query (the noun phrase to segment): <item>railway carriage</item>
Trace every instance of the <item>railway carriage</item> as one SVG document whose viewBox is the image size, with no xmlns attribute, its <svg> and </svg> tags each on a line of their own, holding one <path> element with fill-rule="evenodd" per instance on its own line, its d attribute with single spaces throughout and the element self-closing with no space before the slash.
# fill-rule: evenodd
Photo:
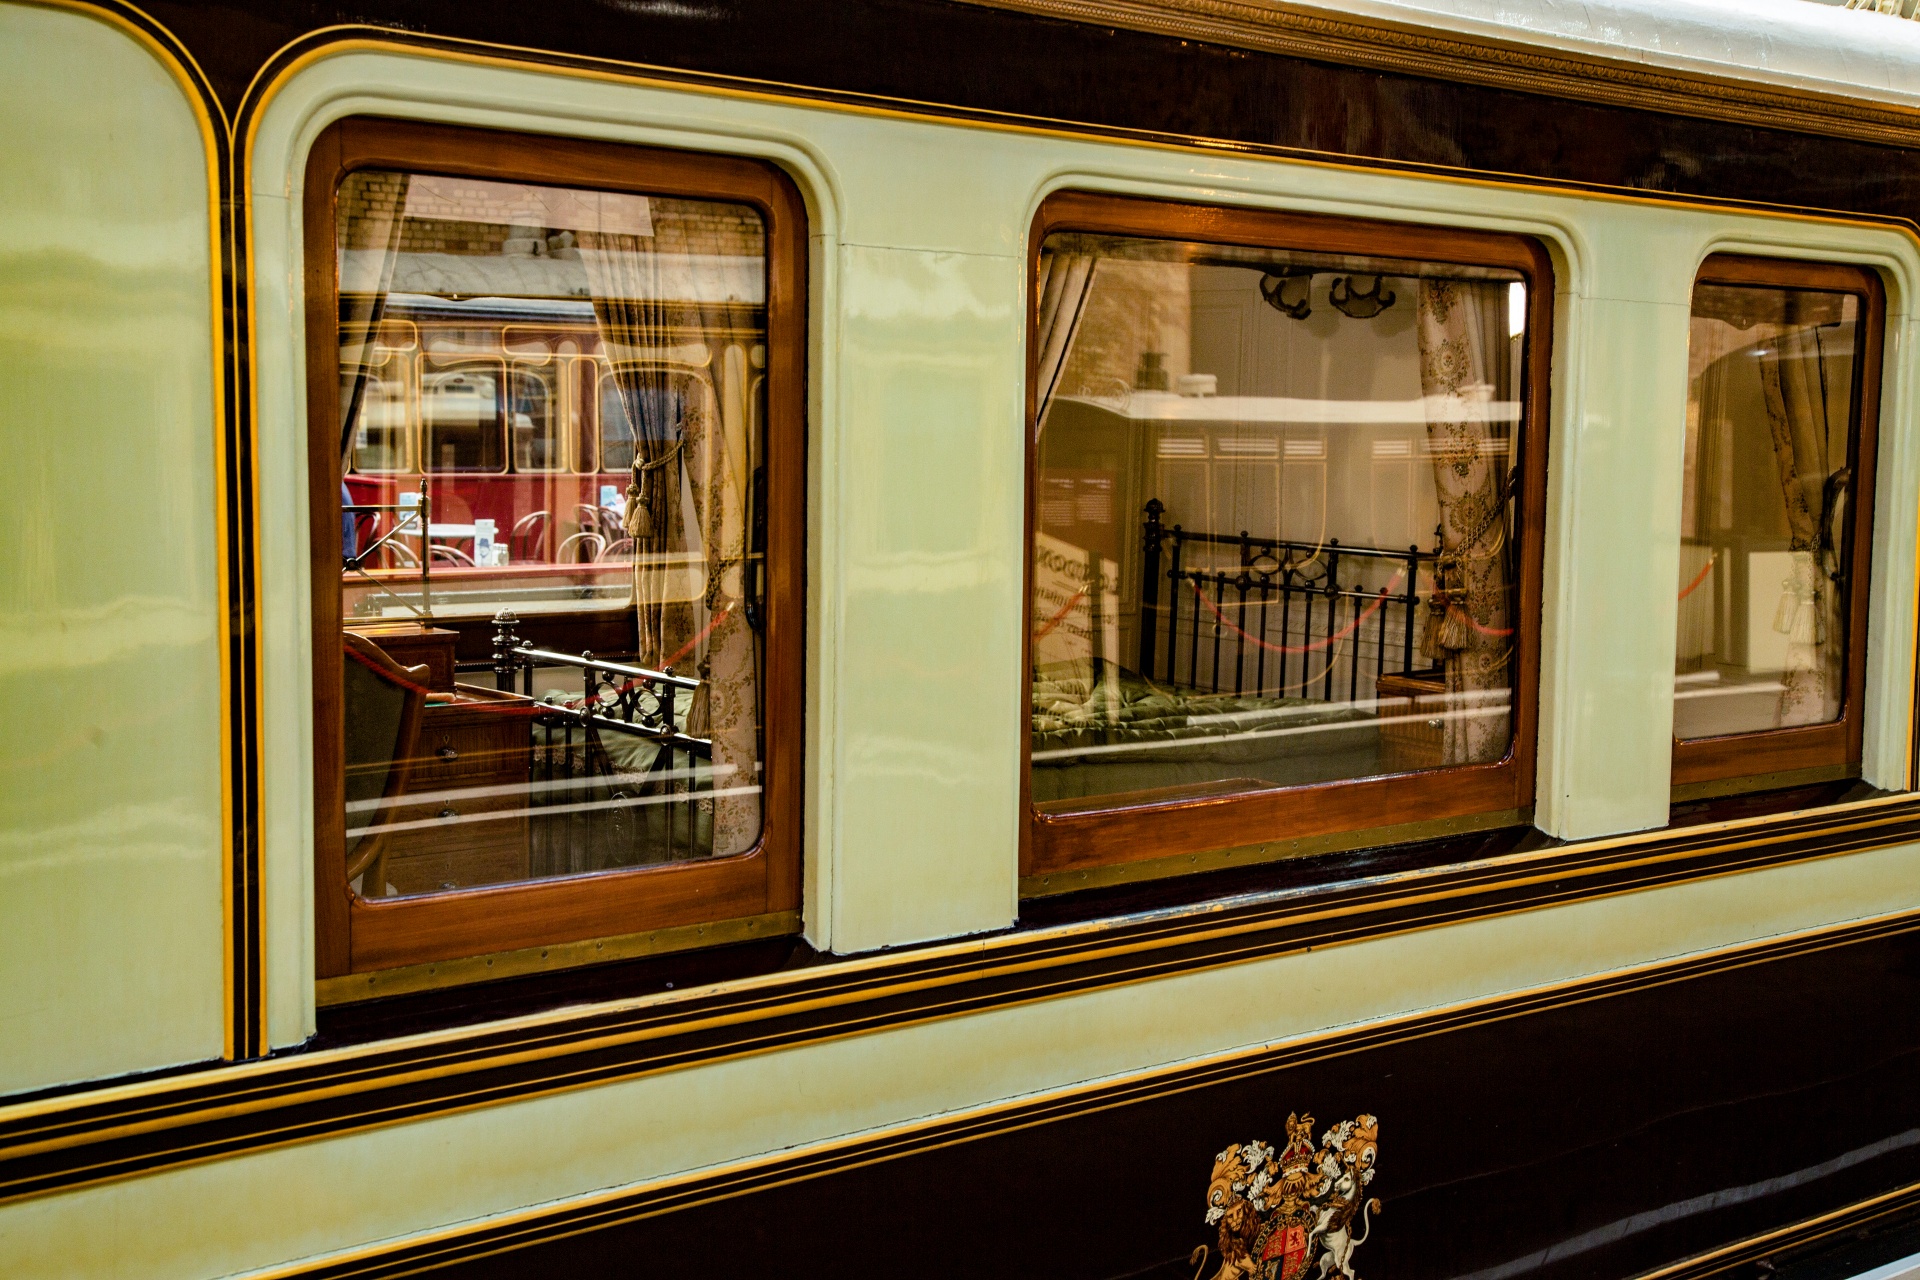
<svg viewBox="0 0 1920 1280">
<path fill-rule="evenodd" d="M 1920 550 L 1920 25 L 1893 4 L 1231 0 L 860 0 L 812 9 L 761 3 L 242 5 L 0 2 L 0 512 L 0 1275 L 313 1277 L 821 1273 L 1314 1280 L 1904 1276 L 1920 1264 L 1920 792 L 1915 683 Z"/>
</svg>

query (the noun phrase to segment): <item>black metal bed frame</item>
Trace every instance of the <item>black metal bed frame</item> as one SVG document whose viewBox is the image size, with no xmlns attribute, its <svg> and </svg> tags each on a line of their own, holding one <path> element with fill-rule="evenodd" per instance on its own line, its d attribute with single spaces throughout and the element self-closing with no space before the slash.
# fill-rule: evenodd
<svg viewBox="0 0 1920 1280">
<path fill-rule="evenodd" d="M 1145 505 L 1141 584 L 1139 664 L 1143 674 L 1173 687 L 1227 693 L 1226 669 L 1231 668 L 1231 693 L 1246 693 L 1250 648 L 1254 693 L 1286 688 L 1290 656 L 1299 656 L 1300 696 L 1313 697 L 1312 684 L 1319 683 L 1319 700 L 1334 701 L 1338 661 L 1329 657 L 1318 676 L 1309 676 L 1313 653 L 1335 651 L 1343 622 L 1352 625 L 1353 644 L 1346 662 L 1346 698 L 1357 699 L 1365 631 L 1373 631 L 1374 677 L 1414 671 L 1421 568 L 1436 565 L 1439 552 L 1410 546 L 1403 550 L 1343 546 L 1336 540 L 1318 543 L 1190 531 L 1161 523 L 1165 505 L 1155 498 Z M 1404 580 L 1399 590 L 1366 590 L 1342 579 L 1342 568 L 1386 562 L 1400 567 Z M 1233 548 L 1239 553 L 1237 570 L 1188 566 L 1189 546 Z M 1202 632 L 1211 621 L 1209 679 L 1202 679 Z M 1400 614 L 1397 643 L 1389 643 L 1389 613 Z M 1159 600 L 1162 581 L 1172 585 L 1164 608 Z M 1185 680 L 1180 676 L 1182 640 L 1186 651 Z M 1397 665 L 1389 672 L 1389 649 L 1397 650 Z M 1222 662 L 1222 639 L 1228 640 L 1228 658 Z M 1362 619 L 1367 606 L 1373 606 L 1373 618 Z M 1270 651 L 1274 681 L 1268 682 Z M 1210 591 L 1211 610 L 1202 610 Z"/>
<path fill-rule="evenodd" d="M 712 782 L 710 768 L 703 779 L 698 762 L 712 763 L 712 741 L 687 734 L 678 721 L 677 696 L 699 690 L 701 680 L 595 658 L 590 651 L 575 655 L 533 647 L 513 633 L 519 619 L 508 609 L 496 614 L 492 669 L 497 689 L 533 697 L 535 669 L 565 667 L 581 672 L 581 698 L 577 707 L 550 702 L 541 704 L 531 775 L 531 871 L 539 877 L 706 858 L 712 854 Z M 645 775 L 618 770 L 600 740 L 603 732 L 655 741 L 661 748 Z"/>
</svg>

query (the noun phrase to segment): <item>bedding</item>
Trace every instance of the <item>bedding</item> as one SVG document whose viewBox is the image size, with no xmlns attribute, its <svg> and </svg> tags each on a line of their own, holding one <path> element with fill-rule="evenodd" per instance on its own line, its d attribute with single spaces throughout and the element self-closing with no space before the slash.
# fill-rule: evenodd
<svg viewBox="0 0 1920 1280">
<path fill-rule="evenodd" d="M 1032 797 L 1038 803 L 1232 779 L 1277 787 L 1379 773 L 1379 736 L 1371 710 L 1305 698 L 1190 692 L 1164 687 L 1122 668 L 1108 667 L 1096 680 L 1083 662 L 1037 667 L 1032 686 Z"/>
</svg>

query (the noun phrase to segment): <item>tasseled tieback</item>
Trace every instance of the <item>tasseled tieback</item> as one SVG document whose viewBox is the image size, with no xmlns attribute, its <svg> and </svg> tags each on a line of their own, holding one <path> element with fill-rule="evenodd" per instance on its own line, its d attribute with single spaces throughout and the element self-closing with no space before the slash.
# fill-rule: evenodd
<svg viewBox="0 0 1920 1280">
<path fill-rule="evenodd" d="M 1443 663 L 1453 654 L 1466 650 L 1470 643 L 1470 591 L 1460 584 L 1460 563 L 1456 557 L 1447 557 L 1440 560 L 1436 568 L 1436 585 L 1428 600 L 1420 647 L 1423 653 L 1436 663 Z"/>
<path fill-rule="evenodd" d="M 655 484 L 652 476 L 677 458 L 684 446 L 684 439 L 676 441 L 672 448 L 655 460 L 636 459 L 632 469 L 632 479 L 627 490 L 627 508 L 623 522 L 624 532 L 638 544 L 643 534 L 651 534 Z"/>
</svg>

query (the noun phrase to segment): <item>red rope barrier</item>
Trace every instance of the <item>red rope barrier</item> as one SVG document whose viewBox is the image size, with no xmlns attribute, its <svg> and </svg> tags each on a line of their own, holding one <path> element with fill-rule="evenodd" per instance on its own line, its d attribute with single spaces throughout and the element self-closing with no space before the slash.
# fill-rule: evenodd
<svg viewBox="0 0 1920 1280">
<path fill-rule="evenodd" d="M 1322 640 L 1297 647 L 1272 644 L 1252 635 L 1227 618 L 1214 602 L 1208 598 L 1197 580 L 1189 580 L 1199 599 L 1208 606 L 1218 621 L 1245 639 L 1266 650 L 1286 654 L 1301 654 L 1321 651 L 1352 634 L 1369 618 L 1393 597 L 1393 592 L 1405 575 L 1405 570 L 1397 572 L 1393 581 L 1377 598 L 1346 627 Z"/>
<path fill-rule="evenodd" d="M 1037 640 L 1045 637 L 1061 623 L 1067 615 L 1087 594 L 1086 589 L 1083 588 L 1072 596 L 1061 609 L 1047 621 L 1045 625 L 1035 632 L 1033 638 Z"/>
<path fill-rule="evenodd" d="M 1711 555 L 1708 561 L 1688 586 L 1681 590 L 1678 597 L 1679 600 L 1684 600 L 1694 592 L 1705 580 L 1713 568 L 1717 557 Z"/>
<path fill-rule="evenodd" d="M 730 603 L 719 613 L 713 616 L 705 627 L 690 639 L 661 665 L 662 671 L 670 671 L 671 667 L 711 634 L 732 612 L 736 605 Z M 633 682 L 629 680 L 629 688 Z"/>
</svg>

